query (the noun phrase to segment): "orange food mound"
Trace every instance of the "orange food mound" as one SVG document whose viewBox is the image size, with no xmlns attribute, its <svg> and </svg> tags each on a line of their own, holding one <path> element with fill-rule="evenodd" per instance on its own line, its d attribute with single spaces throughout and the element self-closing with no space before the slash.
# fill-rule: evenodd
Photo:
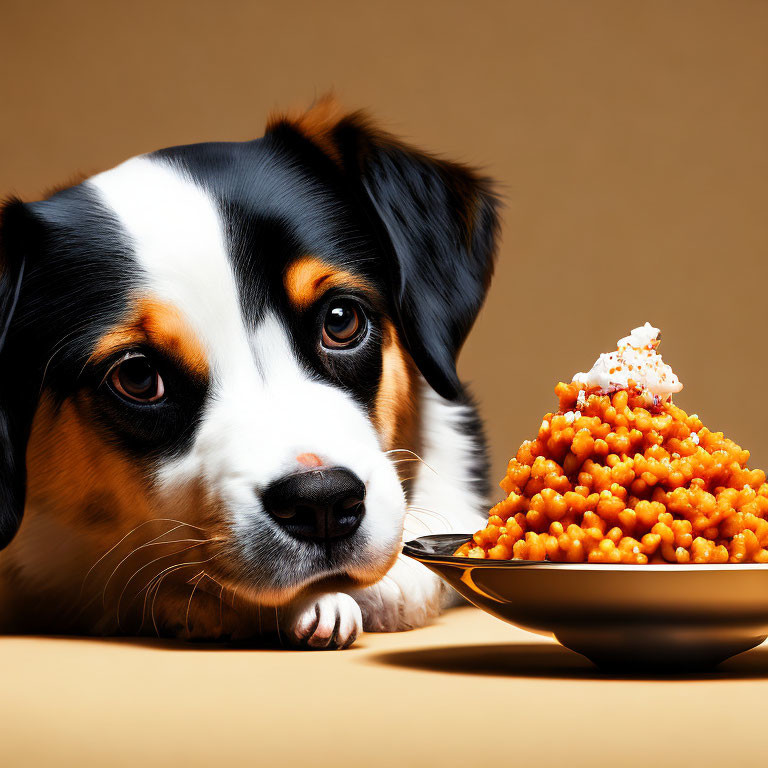
<svg viewBox="0 0 768 768">
<path fill-rule="evenodd" d="M 509 496 L 491 509 L 487 526 L 455 553 L 472 558 L 540 560 L 603 563 L 768 563 L 768 485 L 764 471 L 746 468 L 750 453 L 718 432 L 710 432 L 695 414 L 690 416 L 669 401 L 664 402 L 636 389 L 622 389 L 610 395 L 588 392 L 581 383 L 559 384 L 554 390 L 560 401 L 558 414 L 546 414 L 536 439 L 523 443 L 500 485 Z"/>
</svg>

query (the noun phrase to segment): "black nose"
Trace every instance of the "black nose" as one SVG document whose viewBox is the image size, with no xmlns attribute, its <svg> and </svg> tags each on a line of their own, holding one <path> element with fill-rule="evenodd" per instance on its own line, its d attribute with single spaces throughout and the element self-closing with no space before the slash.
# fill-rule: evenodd
<svg viewBox="0 0 768 768">
<path fill-rule="evenodd" d="M 270 484 L 261 496 L 266 509 L 288 532 L 297 537 L 320 540 L 342 537 L 351 533 L 357 528 L 364 514 L 365 486 L 355 474 L 348 470 L 340 468 L 306 470 L 288 475 Z"/>
</svg>

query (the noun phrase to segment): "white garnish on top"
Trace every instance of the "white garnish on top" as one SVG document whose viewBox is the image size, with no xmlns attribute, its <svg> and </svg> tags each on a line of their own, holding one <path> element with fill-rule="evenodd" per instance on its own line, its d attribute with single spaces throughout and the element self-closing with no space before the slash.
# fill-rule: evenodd
<svg viewBox="0 0 768 768">
<path fill-rule="evenodd" d="M 573 380 L 606 393 L 629 387 L 629 381 L 634 382 L 636 386 L 666 400 L 672 393 L 678 392 L 684 387 L 669 365 L 665 364 L 656 350 L 659 344 L 660 331 L 646 322 L 643 326 L 633 329 L 629 335 L 619 340 L 615 352 L 601 354 L 590 371 L 577 373 Z"/>
</svg>

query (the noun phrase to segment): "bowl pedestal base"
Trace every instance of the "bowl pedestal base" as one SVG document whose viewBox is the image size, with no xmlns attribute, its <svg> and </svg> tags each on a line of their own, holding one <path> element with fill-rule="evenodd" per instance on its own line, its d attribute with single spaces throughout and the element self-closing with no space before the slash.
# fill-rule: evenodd
<svg viewBox="0 0 768 768">
<path fill-rule="evenodd" d="M 754 648 L 766 639 L 766 634 L 751 633 L 743 628 L 687 626 L 664 625 L 655 627 L 629 627 L 614 629 L 602 627 L 599 631 L 585 627 L 577 627 L 559 630 L 554 633 L 557 640 L 564 646 L 585 656 L 602 670 L 609 672 L 692 672 L 709 670 L 732 656 Z"/>
</svg>

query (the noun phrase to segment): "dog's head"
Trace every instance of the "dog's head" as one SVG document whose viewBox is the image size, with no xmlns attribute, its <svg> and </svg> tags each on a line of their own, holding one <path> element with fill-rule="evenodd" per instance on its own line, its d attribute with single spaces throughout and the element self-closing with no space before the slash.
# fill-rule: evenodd
<svg viewBox="0 0 768 768">
<path fill-rule="evenodd" d="M 97 556 L 128 531 L 157 519 L 185 523 L 180 540 L 215 542 L 205 553 L 218 577 L 253 591 L 262 602 L 279 604 L 313 581 L 336 578 L 359 586 L 379 579 L 399 551 L 405 500 L 393 450 L 414 447 L 418 432 L 416 394 L 422 378 L 444 399 L 463 397 L 454 362 L 482 302 L 490 278 L 497 224 L 494 196 L 487 182 L 465 167 L 418 152 L 373 127 L 362 114 L 339 114 L 325 101 L 307 113 L 273 119 L 263 139 L 242 143 L 213 143 L 173 148 L 141 156 L 37 203 L 10 202 L 3 211 L 0 252 L 0 538 L 4 546 L 14 537 L 26 504 L 51 538 L 76 535 Z"/>
</svg>

